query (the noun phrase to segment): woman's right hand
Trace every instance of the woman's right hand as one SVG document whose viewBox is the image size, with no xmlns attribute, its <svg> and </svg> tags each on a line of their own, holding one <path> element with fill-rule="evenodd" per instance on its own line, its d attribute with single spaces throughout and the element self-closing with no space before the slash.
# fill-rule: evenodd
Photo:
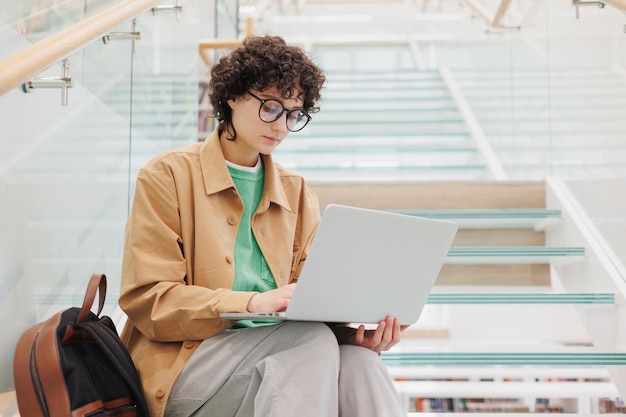
<svg viewBox="0 0 626 417">
<path fill-rule="evenodd" d="M 276 312 L 285 311 L 293 293 L 296 285 L 294 282 L 293 284 L 289 284 L 270 291 L 255 294 L 250 299 L 247 306 L 247 311 L 251 313 L 260 312 Z"/>
</svg>

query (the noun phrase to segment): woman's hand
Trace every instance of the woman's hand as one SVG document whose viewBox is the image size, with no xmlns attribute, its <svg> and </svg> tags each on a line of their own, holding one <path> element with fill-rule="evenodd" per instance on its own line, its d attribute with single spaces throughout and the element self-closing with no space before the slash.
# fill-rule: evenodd
<svg viewBox="0 0 626 417">
<path fill-rule="evenodd" d="M 383 351 L 388 350 L 400 341 L 402 331 L 410 326 L 404 325 L 400 325 L 400 323 L 395 317 L 388 317 L 384 320 L 379 322 L 377 328 L 374 330 L 365 330 L 365 325 L 360 325 L 355 334 L 351 339 L 349 343 L 370 349 L 380 354 Z"/>
<path fill-rule="evenodd" d="M 277 289 L 253 295 L 250 299 L 247 306 L 247 311 L 252 313 L 257 312 L 277 312 L 284 311 L 289 303 L 295 288 L 295 282 L 278 288 Z"/>
</svg>

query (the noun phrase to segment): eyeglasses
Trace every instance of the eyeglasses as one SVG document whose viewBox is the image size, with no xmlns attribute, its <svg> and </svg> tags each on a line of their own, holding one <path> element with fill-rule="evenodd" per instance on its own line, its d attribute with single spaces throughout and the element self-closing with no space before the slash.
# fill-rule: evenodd
<svg viewBox="0 0 626 417">
<path fill-rule="evenodd" d="M 308 123 L 311 119 L 311 117 L 306 111 L 302 109 L 286 110 L 280 101 L 273 99 L 262 99 L 249 91 L 248 90 L 249 95 L 260 101 L 259 114 L 259 118 L 264 122 L 271 123 L 279 119 L 285 111 L 287 111 L 286 124 L 288 130 L 295 132 L 302 130 Z"/>
</svg>

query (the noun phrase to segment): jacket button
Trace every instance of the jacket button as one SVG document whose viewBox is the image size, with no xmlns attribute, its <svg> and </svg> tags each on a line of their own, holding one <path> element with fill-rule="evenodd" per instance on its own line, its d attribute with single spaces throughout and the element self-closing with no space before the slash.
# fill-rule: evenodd
<svg viewBox="0 0 626 417">
<path fill-rule="evenodd" d="M 190 341 L 187 341 L 183 344 L 184 348 L 189 349 L 193 348 L 195 345 L 195 343 Z"/>
<path fill-rule="evenodd" d="M 232 264 L 233 261 L 231 256 L 227 255 L 225 258 L 227 263 L 230 264 Z"/>
<path fill-rule="evenodd" d="M 227 220 L 228 224 L 232 225 L 236 224 L 236 221 L 234 217 L 228 217 Z"/>
<path fill-rule="evenodd" d="M 165 390 L 161 388 L 160 388 L 156 390 L 155 395 L 157 398 L 161 398 L 164 397 L 165 393 Z"/>
</svg>

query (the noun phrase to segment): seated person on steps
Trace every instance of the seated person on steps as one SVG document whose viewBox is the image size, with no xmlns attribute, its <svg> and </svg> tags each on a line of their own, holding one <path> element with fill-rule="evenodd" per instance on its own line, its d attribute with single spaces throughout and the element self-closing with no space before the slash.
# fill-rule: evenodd
<svg viewBox="0 0 626 417">
<path fill-rule="evenodd" d="M 281 37 L 264 36 L 247 38 L 242 46 L 223 58 L 212 68 L 209 95 L 218 123 L 216 130 L 203 142 L 166 152 L 153 158 L 138 174 L 132 210 L 126 228 L 120 305 L 129 317 L 121 336 L 138 367 L 152 416 L 261 417 L 398 417 L 407 415 L 379 354 L 399 342 L 402 328 L 395 318 L 389 317 L 372 330 L 311 322 L 235 322 L 218 318 L 221 312 L 283 311 L 289 302 L 321 217 L 317 197 L 301 177 L 274 162 L 270 154 L 292 132 L 304 128 L 316 108 L 325 76 L 302 49 L 287 45 Z"/>
</svg>

